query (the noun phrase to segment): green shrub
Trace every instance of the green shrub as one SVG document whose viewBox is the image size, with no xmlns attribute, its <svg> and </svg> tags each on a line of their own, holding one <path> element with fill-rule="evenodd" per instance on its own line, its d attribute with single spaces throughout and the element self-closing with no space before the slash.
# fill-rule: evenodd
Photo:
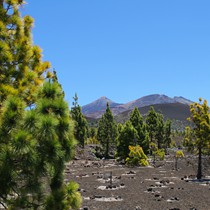
<svg viewBox="0 0 210 210">
<path fill-rule="evenodd" d="M 129 157 L 126 158 L 126 163 L 129 165 L 136 166 L 140 165 L 141 166 L 148 166 L 149 164 L 147 160 L 147 157 L 144 152 L 142 148 L 138 145 L 136 146 L 129 146 Z"/>
<path fill-rule="evenodd" d="M 159 157 L 160 160 L 164 160 L 165 156 L 165 154 L 164 149 L 159 149 L 155 151 L 155 155 Z"/>
</svg>

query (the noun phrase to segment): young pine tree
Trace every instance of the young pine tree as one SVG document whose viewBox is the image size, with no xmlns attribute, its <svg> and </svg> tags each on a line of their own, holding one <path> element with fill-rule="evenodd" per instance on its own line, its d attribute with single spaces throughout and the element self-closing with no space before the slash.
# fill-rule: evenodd
<svg viewBox="0 0 210 210">
<path fill-rule="evenodd" d="M 146 120 L 147 132 L 149 133 L 150 143 L 155 141 L 155 137 L 157 129 L 158 123 L 158 116 L 154 109 L 155 108 L 151 106 L 149 111 L 148 112 L 146 116 Z"/>
<path fill-rule="evenodd" d="M 117 139 L 117 156 L 122 159 L 126 160 L 127 156 L 128 157 L 130 150 L 129 151 L 129 146 L 136 146 L 137 144 L 137 139 L 139 138 L 138 133 L 130 121 L 127 121 L 123 126 L 122 130 L 121 130 Z"/>
<path fill-rule="evenodd" d="M 111 111 L 108 103 L 107 102 L 107 107 L 105 112 L 99 122 L 98 127 L 97 138 L 98 140 L 101 144 L 103 148 L 103 154 L 105 158 L 109 158 L 110 156 L 110 148 L 111 148 L 115 147 L 116 143 L 117 131 L 117 126 Z"/>
<path fill-rule="evenodd" d="M 143 149 L 145 153 L 148 153 L 149 147 L 149 142 L 147 136 L 146 126 L 143 120 L 143 118 L 140 113 L 138 108 L 136 106 L 133 111 L 132 111 L 130 116 L 130 120 L 133 126 L 136 130 L 138 134 L 138 138 L 137 141 L 138 145 L 140 145 Z"/>
<path fill-rule="evenodd" d="M 81 202 L 81 198 L 77 191 L 79 185 L 72 183 L 64 184 L 64 173 L 65 163 L 72 158 L 75 141 L 74 142 L 72 122 L 69 117 L 69 113 L 68 104 L 64 101 L 62 87 L 56 83 L 46 82 L 38 93 L 37 101 L 33 109 L 27 110 L 23 100 L 14 96 L 8 98 L 4 105 L 1 116 L 0 133 L 2 137 L 0 143 L 0 183 L 4 183 L 1 188 L 0 202 L 10 209 L 61 209 L 78 208 Z"/>
<path fill-rule="evenodd" d="M 157 116 L 157 125 L 155 134 L 155 138 L 157 143 L 158 149 L 162 149 L 164 145 L 163 146 L 164 142 L 164 124 L 163 115 L 158 113 Z"/>
<path fill-rule="evenodd" d="M 195 138 L 188 138 L 188 144 L 192 150 L 193 147 L 198 153 L 198 164 L 197 175 L 197 179 L 201 179 L 203 175 L 202 172 L 202 156 L 203 152 L 207 149 L 209 149 L 210 137 L 210 110 L 208 104 L 206 100 L 202 101 L 202 99 L 199 99 L 199 103 L 193 103 L 190 107 L 191 116 L 190 119 L 194 124 L 194 128 L 190 131 L 194 134 L 188 136 L 195 136 Z"/>
<path fill-rule="evenodd" d="M 80 145 L 84 148 L 86 139 L 87 139 L 88 130 L 88 126 L 87 121 L 82 113 L 81 107 L 79 106 L 78 101 L 78 97 L 76 93 L 74 98 L 73 96 L 73 100 L 74 99 L 72 110 L 71 108 L 71 114 L 72 118 L 74 121 L 75 126 L 74 127 L 74 132 L 76 140 L 78 141 Z"/>
<path fill-rule="evenodd" d="M 172 139 L 171 141 L 171 121 L 170 120 L 166 120 L 166 121 L 164 125 L 164 147 L 166 152 L 166 149 L 170 147 Z"/>
</svg>

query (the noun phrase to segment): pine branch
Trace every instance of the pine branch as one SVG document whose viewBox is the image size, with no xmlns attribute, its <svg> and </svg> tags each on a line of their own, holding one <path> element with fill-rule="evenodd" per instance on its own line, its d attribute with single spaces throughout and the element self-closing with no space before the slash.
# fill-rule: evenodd
<svg viewBox="0 0 210 210">
<path fill-rule="evenodd" d="M 3 209 L 8 209 L 8 208 L 4 203 L 0 201 L 0 204 L 5 208 Z"/>
</svg>

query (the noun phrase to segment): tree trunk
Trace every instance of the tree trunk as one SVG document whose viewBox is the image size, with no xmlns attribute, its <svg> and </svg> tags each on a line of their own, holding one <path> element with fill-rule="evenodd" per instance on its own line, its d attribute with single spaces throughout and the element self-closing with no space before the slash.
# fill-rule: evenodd
<svg viewBox="0 0 210 210">
<path fill-rule="evenodd" d="M 109 156 L 109 141 L 108 137 L 106 141 L 106 145 L 105 158 L 107 158 L 108 160 Z"/>
<path fill-rule="evenodd" d="M 178 168 L 178 159 L 179 158 L 175 157 L 175 169 L 177 172 Z"/>
<path fill-rule="evenodd" d="M 198 151 L 198 166 L 197 175 L 197 179 L 201 179 L 202 177 L 202 151 L 201 146 L 199 146 Z"/>
</svg>

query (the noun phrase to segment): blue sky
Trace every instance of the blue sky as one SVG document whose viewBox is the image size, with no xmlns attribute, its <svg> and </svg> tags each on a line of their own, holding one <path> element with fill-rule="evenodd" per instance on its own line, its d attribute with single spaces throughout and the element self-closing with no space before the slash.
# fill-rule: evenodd
<svg viewBox="0 0 210 210">
<path fill-rule="evenodd" d="M 71 107 L 73 95 L 78 94 L 80 106 L 87 104 L 102 96 L 106 96 L 116 102 L 125 103 L 149 94 L 159 93 L 171 96 L 182 96 L 194 101 L 201 97 L 210 101 L 210 6 L 210 0 L 178 0 L 174 1 L 170 0 L 65 0 L 60 3 L 54 0 L 28 0 L 24 8 L 24 14 L 30 14 L 35 20 L 33 35 L 34 43 L 43 48 L 44 60 L 49 60 L 57 72 L 59 80 L 65 92 L 66 98 Z"/>
</svg>

